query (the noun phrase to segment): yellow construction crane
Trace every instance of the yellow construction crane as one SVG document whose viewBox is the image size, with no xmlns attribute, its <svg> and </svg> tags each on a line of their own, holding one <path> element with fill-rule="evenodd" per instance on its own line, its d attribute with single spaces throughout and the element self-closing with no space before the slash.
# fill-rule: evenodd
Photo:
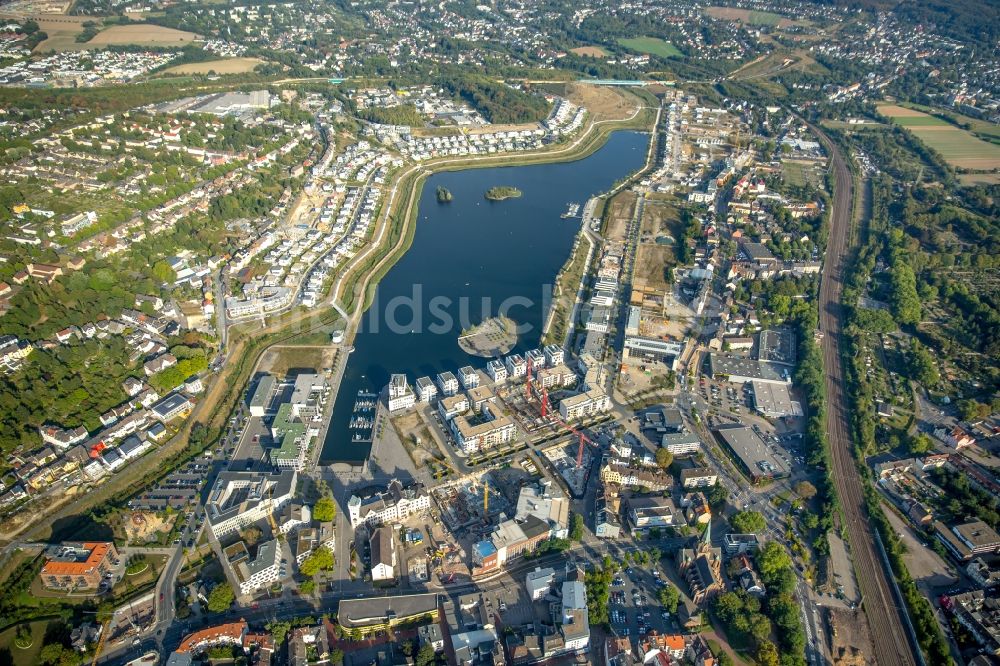
<svg viewBox="0 0 1000 666">
<path fill-rule="evenodd" d="M 484 512 L 484 516 L 488 516 L 489 494 L 489 485 L 487 480 L 484 483 L 483 508 Z"/>
<path fill-rule="evenodd" d="M 268 496 L 267 513 L 268 519 L 272 532 L 272 538 L 277 535 L 278 529 L 276 522 L 273 515 L 274 508 L 273 501 L 273 484 L 268 490 Z"/>
<path fill-rule="evenodd" d="M 91 666 L 96 666 L 108 633 L 108 628 L 110 624 L 110 619 L 102 623 L 99 640 L 95 650 L 93 661 Z"/>
</svg>

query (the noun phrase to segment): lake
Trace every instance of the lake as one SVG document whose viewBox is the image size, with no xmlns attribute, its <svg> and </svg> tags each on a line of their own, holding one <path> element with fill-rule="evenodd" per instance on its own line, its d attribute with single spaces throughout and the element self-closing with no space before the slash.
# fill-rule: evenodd
<svg viewBox="0 0 1000 666">
<path fill-rule="evenodd" d="M 463 329 L 502 312 L 513 319 L 523 328 L 513 353 L 538 347 L 549 295 L 557 273 L 568 257 L 581 220 L 560 218 L 570 202 L 584 204 L 591 196 L 608 190 L 615 183 L 643 166 L 648 146 L 648 133 L 618 131 L 611 134 L 604 146 L 587 158 L 567 163 L 475 169 L 437 174 L 427 179 L 422 191 L 413 245 L 379 283 L 373 305 L 364 317 L 348 362 L 321 453 L 321 463 L 343 462 L 360 463 L 368 457 L 370 445 L 352 441 L 349 426 L 359 390 L 379 393 L 387 384 L 391 373 L 405 373 L 411 385 L 418 378 L 469 365 L 484 369 L 487 359 L 471 356 L 460 350 L 457 339 Z M 486 201 L 484 193 L 493 186 L 511 186 L 521 190 L 523 196 L 498 202 Z M 436 187 L 445 186 L 454 196 L 450 203 L 437 203 Z"/>
</svg>

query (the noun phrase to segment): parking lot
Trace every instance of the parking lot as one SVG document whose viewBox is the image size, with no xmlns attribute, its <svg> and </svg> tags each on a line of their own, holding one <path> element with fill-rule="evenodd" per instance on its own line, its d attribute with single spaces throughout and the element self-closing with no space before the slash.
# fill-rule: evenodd
<svg viewBox="0 0 1000 666">
<path fill-rule="evenodd" d="M 803 418 L 765 419 L 754 410 L 752 390 L 749 384 L 740 387 L 729 383 L 701 377 L 695 394 L 707 405 L 708 414 L 706 422 L 710 429 L 721 425 L 735 423 L 750 426 L 765 442 L 776 456 L 782 459 L 792 470 L 805 464 L 805 455 L 801 430 Z"/>
<path fill-rule="evenodd" d="M 621 571 L 612 582 L 610 597 L 609 617 L 613 631 L 618 635 L 633 638 L 642 637 L 654 630 L 661 635 L 680 632 L 675 618 L 664 611 L 657 598 L 658 590 L 667 583 L 664 572 L 660 569 L 648 569 L 636 567 L 628 567 Z"/>
</svg>

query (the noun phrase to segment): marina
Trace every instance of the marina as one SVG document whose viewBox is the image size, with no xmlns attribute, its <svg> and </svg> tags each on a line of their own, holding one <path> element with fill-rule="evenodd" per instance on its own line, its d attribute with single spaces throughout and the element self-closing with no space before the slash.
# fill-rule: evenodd
<svg viewBox="0 0 1000 666">
<path fill-rule="evenodd" d="M 580 204 L 576 203 L 569 203 L 565 212 L 561 216 L 562 219 L 574 218 L 579 216 L 580 208 Z"/>
<path fill-rule="evenodd" d="M 374 426 L 378 397 L 376 393 L 360 389 L 357 392 L 357 398 L 354 404 L 351 417 L 349 421 L 348 428 L 351 434 L 351 442 L 359 444 L 372 442 L 372 431 Z"/>
</svg>

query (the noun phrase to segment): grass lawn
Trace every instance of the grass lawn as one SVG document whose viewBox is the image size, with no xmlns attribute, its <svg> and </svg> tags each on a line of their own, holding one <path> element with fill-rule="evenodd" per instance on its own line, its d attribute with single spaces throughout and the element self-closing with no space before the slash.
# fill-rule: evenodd
<svg viewBox="0 0 1000 666">
<path fill-rule="evenodd" d="M 620 39 L 617 40 L 620 45 L 631 50 L 664 58 L 679 57 L 683 55 L 674 45 L 659 38 L 645 36 L 636 38 Z"/>
<path fill-rule="evenodd" d="M 897 124 L 904 127 L 941 126 L 945 126 L 950 125 L 945 121 L 936 117 L 928 115 L 923 116 L 901 117 L 894 117 L 893 121 Z"/>
<path fill-rule="evenodd" d="M 748 22 L 753 25 L 777 26 L 785 17 L 771 12 L 763 11 L 750 11 L 748 18 Z"/>
<path fill-rule="evenodd" d="M 25 649 L 18 648 L 14 643 L 16 627 L 12 627 L 0 634 L 0 663 L 11 663 L 15 666 L 34 666 L 39 663 L 38 657 L 43 645 L 46 628 L 50 621 L 46 620 L 29 623 L 32 639 L 32 645 Z M 4 652 L 9 652 L 12 661 L 6 662 Z"/>
<path fill-rule="evenodd" d="M 789 162 L 782 164 L 782 179 L 788 184 L 796 186 L 804 186 L 807 181 L 803 165 Z"/>
</svg>

